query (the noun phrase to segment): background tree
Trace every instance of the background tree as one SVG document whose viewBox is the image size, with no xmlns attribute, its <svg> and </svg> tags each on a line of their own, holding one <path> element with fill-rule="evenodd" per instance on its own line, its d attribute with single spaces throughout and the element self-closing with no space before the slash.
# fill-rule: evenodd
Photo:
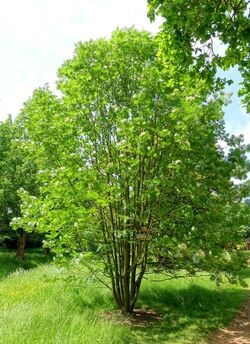
<svg viewBox="0 0 250 344">
<path fill-rule="evenodd" d="M 13 237 L 13 231 L 10 231 L 9 223 L 11 219 L 12 209 L 13 208 L 9 206 L 14 202 L 10 199 L 12 195 L 11 195 L 5 191 L 10 188 L 9 180 L 7 177 L 9 169 L 8 165 L 6 163 L 7 157 L 9 154 L 11 141 L 13 137 L 12 134 L 12 122 L 10 116 L 4 123 L 0 123 L 0 167 L 1 189 L 0 196 L 1 202 L 0 204 L 1 208 L 0 213 L 1 233 L 0 231 L 1 241 L 2 241 L 8 238 L 12 235 Z"/>
<path fill-rule="evenodd" d="M 23 143 L 23 134 L 17 121 L 13 124 L 10 116 L 4 123 L 0 123 L 0 212 L 1 240 L 4 242 L 17 242 L 17 257 L 23 260 L 27 234 L 22 228 L 18 228 L 17 232 L 13 232 L 10 223 L 12 218 L 20 216 L 21 212 L 20 208 L 21 204 L 20 198 L 18 194 L 18 189 L 23 188 L 31 194 L 37 193 L 37 185 L 35 175 L 35 166 L 31 156 L 26 155 L 25 151 L 19 144 L 21 137 Z"/>
<path fill-rule="evenodd" d="M 39 198 L 31 198 L 27 192 L 21 192 L 23 203 L 22 212 L 23 218 L 14 220 L 14 225 L 31 230 L 35 227 L 47 232 L 48 243 L 63 263 L 67 262 L 70 257 L 86 266 L 109 287 L 109 282 L 102 276 L 108 276 L 111 282 L 111 289 L 118 307 L 126 314 L 133 310 L 148 262 L 154 264 L 158 253 L 172 259 L 170 271 L 173 277 L 184 266 L 189 275 L 201 270 L 209 271 L 215 279 L 224 270 L 232 280 L 237 281 L 235 271 L 243 262 L 237 251 L 226 245 L 232 241 L 236 244 L 242 240 L 244 220 L 237 217 L 243 193 L 230 182 L 233 176 L 244 179 L 247 171 L 245 156 L 246 147 L 238 139 L 230 139 L 224 132 L 222 106 L 224 102 L 220 96 L 212 95 L 207 101 L 202 97 L 198 83 L 187 90 L 169 88 L 172 76 L 157 58 L 158 44 L 149 33 L 131 29 L 115 31 L 109 41 L 103 39 L 78 44 L 73 58 L 65 62 L 58 72 L 58 88 L 63 95 L 58 98 L 46 87 L 36 90 L 25 106 L 20 117 L 31 141 L 25 143 L 39 168 L 38 180 L 41 185 Z M 228 157 L 218 146 L 218 139 L 226 140 L 232 149 Z M 224 218 L 229 208 L 232 213 L 230 218 Z"/>
</svg>

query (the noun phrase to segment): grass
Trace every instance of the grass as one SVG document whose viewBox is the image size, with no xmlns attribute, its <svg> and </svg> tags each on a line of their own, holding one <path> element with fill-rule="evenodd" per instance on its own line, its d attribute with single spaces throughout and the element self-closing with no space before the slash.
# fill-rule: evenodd
<svg viewBox="0 0 250 344">
<path fill-rule="evenodd" d="M 152 308 L 163 315 L 163 320 L 143 328 L 133 328 L 126 325 L 118 324 L 104 317 L 103 314 L 115 307 L 109 291 L 99 285 L 95 287 L 91 285 L 82 285 L 82 289 L 67 285 L 59 280 L 53 283 L 53 277 L 61 274 L 55 267 L 44 264 L 34 268 L 39 263 L 43 262 L 44 258 L 41 254 L 33 251 L 27 254 L 26 268 L 33 268 L 29 270 L 20 269 L 14 272 L 16 261 L 8 265 L 9 273 L 0 283 L 0 343 L 7 344 L 67 344 L 96 344 L 143 343 L 176 344 L 201 343 L 205 342 L 206 336 L 209 332 L 227 324 L 235 315 L 241 304 L 248 294 L 248 290 L 235 286 L 228 285 L 218 288 L 206 278 L 181 279 L 156 283 L 144 281 L 137 307 Z M 3 269 L 2 262 L 8 261 L 9 252 L 2 252 L 0 256 L 1 271 L 8 271 Z M 250 269 L 242 272 L 250 283 Z"/>
<path fill-rule="evenodd" d="M 21 261 L 17 258 L 16 257 L 15 252 L 16 251 L 3 248 L 0 247 L 0 280 L 3 276 L 4 277 L 10 273 L 15 271 L 18 269 L 22 269 L 26 270 L 37 267 L 39 265 L 43 263 L 48 262 L 49 258 L 43 254 L 43 253 L 42 249 L 27 249 L 25 253 L 25 260 Z"/>
</svg>

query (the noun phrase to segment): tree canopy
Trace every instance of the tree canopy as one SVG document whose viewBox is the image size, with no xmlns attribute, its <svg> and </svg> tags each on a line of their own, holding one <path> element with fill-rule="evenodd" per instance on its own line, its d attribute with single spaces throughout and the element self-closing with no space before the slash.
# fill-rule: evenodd
<svg viewBox="0 0 250 344">
<path fill-rule="evenodd" d="M 202 83 L 193 84 L 188 90 L 175 88 L 171 84 L 173 75 L 158 58 L 159 48 L 157 40 L 145 31 L 139 32 L 133 29 L 116 30 L 109 40 L 101 39 L 77 44 L 73 58 L 66 61 L 58 71 L 58 86 L 61 96 L 54 95 L 47 86 L 37 89 L 21 111 L 20 120 L 29 139 L 23 141 L 23 145 L 28 149 L 38 167 L 37 179 L 41 186 L 39 197 L 30 196 L 26 189 L 19 193 L 23 200 L 22 217 L 13 219 L 13 225 L 21 227 L 28 231 L 36 228 L 47 233 L 47 244 L 64 263 L 68 261 L 85 264 L 95 276 L 111 289 L 118 307 L 127 313 L 132 311 L 137 299 L 142 279 L 146 271 L 163 268 L 176 277 L 182 268 L 191 276 L 202 270 L 210 273 L 215 280 L 220 281 L 223 271 L 232 282 L 237 282 L 237 271 L 244 261 L 234 246 L 242 242 L 247 221 L 247 214 L 241 200 L 248 194 L 245 185 L 233 185 L 232 178 L 245 179 L 248 168 L 245 154 L 247 149 L 241 139 L 225 134 L 222 107 L 226 99 L 216 91 L 207 98 L 202 93 Z M 230 152 L 226 155 L 219 145 L 220 140 L 227 142 Z M 111 284 L 104 277 L 109 277 Z"/>
<path fill-rule="evenodd" d="M 194 75 L 198 72 L 206 82 L 206 86 L 211 88 L 214 84 L 216 80 L 216 67 L 227 69 L 232 66 L 237 66 L 243 78 L 242 87 L 240 93 L 244 98 L 244 102 L 248 111 L 250 108 L 249 97 L 250 77 L 249 73 L 250 67 L 250 41 L 249 0 L 192 0 L 188 2 L 184 0 L 148 0 L 149 17 L 153 20 L 156 15 L 162 16 L 164 21 L 159 36 L 161 47 L 161 53 L 170 63 L 175 65 L 175 69 L 180 73 L 185 69 Z M 225 50 L 224 54 L 219 54 L 216 47 L 220 42 Z"/>
<path fill-rule="evenodd" d="M 13 217 L 19 217 L 21 214 L 21 200 L 18 194 L 19 188 L 24 188 L 30 195 L 37 194 L 38 190 L 38 186 L 36 180 L 36 167 L 33 159 L 19 142 L 25 142 L 25 132 L 23 132 L 19 125 L 19 119 L 13 123 L 10 117 L 6 121 L 0 124 L 0 241 L 5 242 L 22 241 L 22 244 L 25 245 L 25 234 L 21 228 L 17 228 L 17 232 L 13 232 L 10 223 Z M 22 250 L 16 254 L 22 259 L 24 246 Z"/>
</svg>

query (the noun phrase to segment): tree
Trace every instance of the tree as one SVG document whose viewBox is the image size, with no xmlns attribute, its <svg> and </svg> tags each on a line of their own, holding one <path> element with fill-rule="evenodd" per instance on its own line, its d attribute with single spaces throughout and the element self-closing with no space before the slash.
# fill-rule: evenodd
<svg viewBox="0 0 250 344">
<path fill-rule="evenodd" d="M 8 175 L 8 166 L 6 162 L 7 157 L 10 150 L 10 145 L 12 138 L 12 123 L 11 118 L 8 118 L 5 123 L 0 123 L 0 172 L 1 184 L 0 201 L 1 199 L 0 206 L 0 211 L 1 241 L 5 240 L 9 235 L 9 225 L 11 217 L 12 209 L 10 206 L 11 203 L 15 203 L 11 199 L 11 195 L 5 190 L 10 188 L 9 180 L 6 175 Z"/>
<path fill-rule="evenodd" d="M 221 108 L 224 101 L 218 94 L 206 100 L 200 96 L 199 84 L 191 90 L 173 90 L 169 86 L 172 77 L 157 58 L 158 46 L 154 38 L 147 32 L 139 32 L 133 29 L 115 31 L 110 40 L 101 39 L 78 44 L 73 58 L 65 62 L 58 72 L 58 88 L 63 96 L 57 98 L 46 86 L 35 91 L 31 99 L 25 104 L 20 117 L 30 139 L 27 145 L 39 168 L 38 180 L 41 185 L 39 197 L 30 199 L 28 192 L 22 192 L 22 218 L 13 222 L 29 230 L 35 227 L 42 231 L 46 231 L 48 243 L 63 263 L 73 260 L 86 266 L 109 288 L 109 282 L 102 276 L 108 276 L 117 306 L 126 314 L 133 311 L 148 263 L 155 267 L 158 252 L 171 259 L 171 272 L 174 276 L 179 269 L 185 267 L 187 274 L 194 274 L 202 269 L 210 272 L 215 280 L 224 271 L 236 282 L 235 270 L 243 263 L 238 253 L 225 245 L 232 241 L 236 243 L 242 239 L 243 232 L 242 219 L 237 217 L 243 192 L 238 190 L 231 181 L 232 176 L 244 178 L 247 170 L 244 147 L 239 139 L 229 138 L 224 131 Z M 227 158 L 217 144 L 219 139 L 226 140 L 233 148 Z M 231 227 L 225 227 L 225 216 L 230 208 L 233 216 L 226 221 Z"/>
<path fill-rule="evenodd" d="M 18 228 L 16 233 L 14 233 L 10 225 L 12 217 L 18 217 L 22 214 L 20 208 L 21 202 L 17 191 L 21 188 L 25 188 L 30 194 L 34 194 L 37 190 L 37 187 L 35 175 L 35 166 L 31 157 L 27 156 L 19 144 L 22 135 L 17 123 L 13 124 L 10 116 L 6 121 L 0 124 L 0 218 L 1 234 L 2 241 L 6 241 L 6 239 L 17 240 L 17 250 L 16 254 L 19 259 L 23 259 L 27 233 L 22 228 Z"/>
<path fill-rule="evenodd" d="M 226 81 L 220 80 L 216 77 L 217 67 L 227 70 L 232 66 L 237 66 L 243 78 L 243 86 L 240 92 L 244 97 L 244 102 L 249 112 L 250 109 L 249 98 L 249 90 L 250 50 L 249 37 L 250 33 L 249 8 L 249 0 L 192 0 L 187 3 L 185 0 L 148 0 L 149 17 L 153 20 L 156 14 L 160 16 L 164 19 L 161 31 L 158 37 L 161 45 L 161 50 L 162 58 L 167 60 L 170 64 L 174 64 L 173 71 L 181 77 L 183 70 L 189 70 L 190 75 L 197 77 L 198 72 L 201 78 L 206 81 L 206 87 L 208 88 L 221 86 Z M 217 53 L 215 45 L 219 43 L 223 44 L 225 51 L 224 56 Z"/>
</svg>

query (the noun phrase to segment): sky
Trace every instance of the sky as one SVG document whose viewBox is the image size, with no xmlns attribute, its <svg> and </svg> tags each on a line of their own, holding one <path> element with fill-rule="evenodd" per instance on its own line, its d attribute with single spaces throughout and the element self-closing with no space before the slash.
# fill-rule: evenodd
<svg viewBox="0 0 250 344">
<path fill-rule="evenodd" d="M 129 27 L 133 25 L 139 29 L 146 29 L 154 33 L 158 32 L 159 22 L 151 24 L 147 17 L 147 0 L 21 0 L 0 0 L 0 120 L 4 120 L 10 113 L 15 118 L 26 99 L 31 96 L 34 89 L 48 82 L 53 88 L 56 77 L 56 71 L 66 59 L 72 57 L 75 43 L 79 41 L 84 41 L 101 37 L 109 37 L 112 31 L 117 27 Z M 237 94 L 237 83 L 240 79 L 238 72 L 234 69 L 227 74 L 236 82 L 228 91 L 233 92 L 232 104 L 225 109 L 226 129 L 233 134 L 244 133 L 246 142 L 250 144 L 250 119 L 241 107 Z"/>
</svg>

